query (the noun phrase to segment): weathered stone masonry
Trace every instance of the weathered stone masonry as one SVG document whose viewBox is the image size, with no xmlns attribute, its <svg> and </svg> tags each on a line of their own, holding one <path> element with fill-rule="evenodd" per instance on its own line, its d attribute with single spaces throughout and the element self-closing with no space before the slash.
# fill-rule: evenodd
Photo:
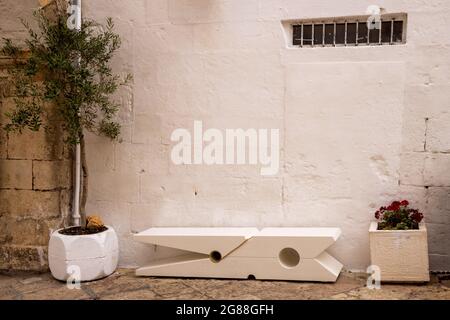
<svg viewBox="0 0 450 320">
<path fill-rule="evenodd" d="M 0 128 L 0 269 L 37 270 L 47 270 L 47 247 L 50 231 L 62 225 L 70 207 L 71 162 L 68 150 L 63 143 L 62 134 L 53 128 L 46 129 L 42 128 L 39 132 L 33 132 L 26 130 L 21 134 L 7 133 Z M 11 60 L 0 56 L 0 125 L 3 126 L 6 122 L 5 112 L 14 106 L 12 85 L 9 79 L 7 70 L 11 65 Z M 51 106 L 47 106 L 48 115 L 52 115 L 54 110 Z M 47 118 L 43 124 L 50 124 Z"/>
<path fill-rule="evenodd" d="M 153 259 L 176 254 L 162 248 L 152 250 L 133 241 L 132 233 L 153 226 L 333 226 L 342 228 L 342 236 L 331 251 L 347 268 L 365 270 L 369 262 L 368 226 L 377 207 L 394 199 L 405 198 L 425 213 L 428 231 L 431 270 L 450 270 L 450 38 L 445 36 L 449 28 L 450 0 L 385 0 L 377 3 L 391 13 L 407 12 L 407 45 L 387 47 L 298 49 L 286 47 L 287 40 L 280 25 L 282 21 L 302 18 L 361 15 L 373 1 L 299 0 L 134 0 L 133 5 L 121 0 L 83 1 L 83 16 L 103 22 L 108 16 L 113 17 L 123 42 L 113 61 L 114 71 L 134 74 L 134 84 L 118 95 L 121 105 L 122 143 L 114 144 L 105 139 L 88 134 L 87 153 L 91 176 L 87 210 L 100 216 L 118 232 L 122 266 L 142 265 Z M 280 175 L 270 178 L 261 178 L 256 167 L 176 166 L 170 161 L 170 134 L 176 128 L 189 126 L 195 120 L 204 120 L 205 127 L 226 128 L 281 128 Z M 19 204 L 34 203 L 27 209 L 39 223 L 61 219 L 64 214 L 67 188 L 43 185 L 45 171 L 36 167 L 55 165 L 64 161 L 64 151 L 55 147 L 55 158 L 43 157 L 43 132 L 8 138 L 0 130 L 0 172 L 6 172 L 6 160 L 15 160 L 24 174 L 19 187 L 1 187 L 2 197 Z M 36 0 L 0 1 L 0 35 L 22 41 L 26 35 L 17 17 L 30 20 L 32 9 L 39 5 Z M 12 229 L 22 225 L 1 217 L 0 246 L 8 249 L 40 245 L 46 241 L 23 244 Z M 27 211 L 16 207 L 5 210 L 2 203 L 2 216 L 25 218 Z M 45 199 L 55 199 L 59 192 L 58 204 L 48 211 L 51 201 Z M 54 218 L 38 220 L 43 211 L 48 216 L 52 209 Z M 15 242 L 5 242 L 13 233 Z M 12 103 L 8 97 L 1 108 Z M 29 223 L 28 228 L 35 228 L 37 223 Z M 0 266 L 7 263 L 2 255 Z"/>
</svg>

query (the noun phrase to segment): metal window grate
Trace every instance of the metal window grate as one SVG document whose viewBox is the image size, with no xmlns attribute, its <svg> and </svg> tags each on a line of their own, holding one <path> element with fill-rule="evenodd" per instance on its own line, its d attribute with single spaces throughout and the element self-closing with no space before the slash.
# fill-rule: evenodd
<svg viewBox="0 0 450 320">
<path fill-rule="evenodd" d="M 348 17 L 334 18 L 317 19 L 297 21 L 292 24 L 292 45 L 301 47 L 354 46 L 366 45 L 364 46 L 389 45 L 402 44 L 406 42 L 406 14 L 403 13 L 399 14 L 392 14 L 382 15 L 377 19 L 378 23 L 373 24 L 372 27 L 368 27 L 368 22 L 369 16 Z"/>
</svg>

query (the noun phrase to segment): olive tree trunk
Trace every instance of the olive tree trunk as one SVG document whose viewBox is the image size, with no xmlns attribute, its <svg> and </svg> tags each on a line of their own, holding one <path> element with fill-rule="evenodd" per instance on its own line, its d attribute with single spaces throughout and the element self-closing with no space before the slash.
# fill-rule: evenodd
<svg viewBox="0 0 450 320">
<path fill-rule="evenodd" d="M 81 221 L 81 225 L 84 226 L 86 225 L 86 207 L 88 192 L 88 188 L 89 176 L 86 156 L 86 152 L 85 139 L 83 134 L 81 134 L 80 139 L 80 151 L 82 176 L 81 179 L 81 187 L 82 185 L 81 194 L 80 209 Z"/>
</svg>

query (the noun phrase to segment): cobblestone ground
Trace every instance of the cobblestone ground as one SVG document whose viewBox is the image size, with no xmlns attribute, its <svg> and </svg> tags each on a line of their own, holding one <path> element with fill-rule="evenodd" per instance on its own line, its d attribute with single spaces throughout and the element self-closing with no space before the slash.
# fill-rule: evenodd
<svg viewBox="0 0 450 320">
<path fill-rule="evenodd" d="M 65 283 L 54 280 L 49 273 L 40 274 L 22 273 L 8 273 L 0 275 L 0 300 L 43 299 L 106 299 L 110 300 L 135 299 L 276 299 L 446 299 L 450 299 L 450 274 L 440 274 L 432 275 L 431 281 L 426 284 L 383 284 L 379 290 L 371 290 L 365 287 L 367 275 L 347 272 L 341 274 L 336 283 L 318 283 L 275 281 L 241 280 L 189 279 L 135 277 L 132 269 L 120 269 L 108 278 L 82 284 L 80 289 L 68 289 Z"/>
</svg>

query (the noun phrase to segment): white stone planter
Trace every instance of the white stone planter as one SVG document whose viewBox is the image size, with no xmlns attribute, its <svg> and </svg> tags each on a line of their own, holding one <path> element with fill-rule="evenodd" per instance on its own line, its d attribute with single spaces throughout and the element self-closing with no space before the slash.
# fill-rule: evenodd
<svg viewBox="0 0 450 320">
<path fill-rule="evenodd" d="M 119 253 L 117 236 L 113 228 L 109 226 L 105 226 L 109 229 L 99 233 L 88 235 L 65 235 L 58 232 L 62 229 L 53 232 L 50 238 L 48 251 L 49 265 L 52 275 L 59 280 L 66 281 L 75 272 L 79 271 L 80 281 L 88 281 L 98 279 L 109 275 L 113 273 L 117 267 Z"/>
<path fill-rule="evenodd" d="M 419 224 L 419 230 L 377 230 L 378 222 L 372 222 L 369 231 L 371 260 L 371 264 L 379 267 L 381 272 L 381 281 L 406 282 L 422 282 L 429 281 L 429 264 L 428 255 L 427 232 L 426 226 L 423 222 Z"/>
</svg>

